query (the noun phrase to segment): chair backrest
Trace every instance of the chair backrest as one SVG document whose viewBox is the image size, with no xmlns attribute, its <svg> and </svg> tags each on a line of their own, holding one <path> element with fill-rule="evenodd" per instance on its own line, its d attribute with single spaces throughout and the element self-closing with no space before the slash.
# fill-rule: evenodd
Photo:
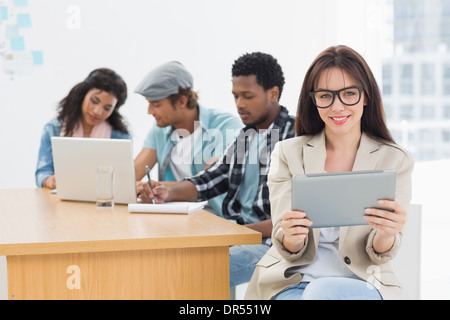
<svg viewBox="0 0 450 320">
<path fill-rule="evenodd" d="M 408 214 L 408 219 L 403 230 L 403 238 L 400 250 L 397 255 L 392 261 L 391 264 L 397 277 L 398 277 L 403 286 L 404 298 L 410 300 L 420 300 L 421 264 L 421 216 L 422 206 L 418 204 L 411 204 Z"/>
</svg>

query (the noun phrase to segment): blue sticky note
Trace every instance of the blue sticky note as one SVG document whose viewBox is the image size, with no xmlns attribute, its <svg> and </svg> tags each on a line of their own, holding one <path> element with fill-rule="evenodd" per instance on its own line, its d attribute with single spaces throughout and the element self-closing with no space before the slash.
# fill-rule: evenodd
<svg viewBox="0 0 450 320">
<path fill-rule="evenodd" d="M 13 51 L 24 51 L 25 49 L 25 42 L 23 37 L 19 37 L 17 38 L 11 39 L 11 47 Z"/>
<path fill-rule="evenodd" d="M 18 38 L 19 36 L 19 29 L 17 25 L 6 25 L 6 38 L 9 39 Z"/>
<path fill-rule="evenodd" d="M 17 22 L 20 28 L 21 27 L 31 27 L 31 19 L 29 14 L 17 14 Z"/>
<path fill-rule="evenodd" d="M 8 8 L 5 6 L 0 6 L 0 20 L 7 20 L 8 18 Z"/>
<path fill-rule="evenodd" d="M 18 7 L 23 6 L 27 6 L 28 4 L 28 0 L 14 0 L 14 5 Z"/>
<path fill-rule="evenodd" d="M 36 65 L 43 65 L 43 52 L 41 51 L 32 51 L 33 60 L 33 64 Z"/>
</svg>

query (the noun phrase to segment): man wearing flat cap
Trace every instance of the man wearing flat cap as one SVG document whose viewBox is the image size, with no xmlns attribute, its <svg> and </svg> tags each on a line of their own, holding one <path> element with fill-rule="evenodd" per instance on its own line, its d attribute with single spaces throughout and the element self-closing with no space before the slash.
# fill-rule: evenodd
<svg viewBox="0 0 450 320">
<path fill-rule="evenodd" d="M 146 174 L 146 166 L 152 168 L 158 162 L 158 179 L 165 182 L 178 181 L 196 174 L 204 169 L 215 159 L 223 154 L 228 142 L 232 142 L 243 126 L 241 121 L 230 114 L 213 109 L 209 109 L 199 105 L 197 92 L 193 91 L 193 78 L 189 71 L 178 61 L 171 61 L 160 66 L 148 73 L 136 87 L 135 92 L 142 95 L 148 102 L 148 113 L 154 117 L 156 125 L 151 128 L 144 143 L 143 148 L 135 160 L 136 180 L 140 181 Z M 221 206 L 224 196 L 219 196 L 209 200 L 210 208 L 217 214 L 222 216 Z"/>
<path fill-rule="evenodd" d="M 256 265 L 266 253 L 271 245 L 272 224 L 267 177 L 270 165 L 270 157 L 275 144 L 279 141 L 295 137 L 295 118 L 289 114 L 288 109 L 279 103 L 285 80 L 282 68 L 272 55 L 260 52 L 245 53 L 235 61 L 232 67 L 232 90 L 238 113 L 245 126 L 234 142 L 229 145 L 222 157 L 204 171 L 198 174 L 171 185 L 162 185 L 152 180 L 153 191 L 145 184 L 141 197 L 142 202 L 150 202 L 153 196 L 157 204 L 169 201 L 203 201 L 226 193 L 222 208 L 222 217 L 262 233 L 262 243 L 254 245 L 241 245 L 231 246 L 229 250 L 230 278 L 230 288 L 250 281 Z"/>
</svg>

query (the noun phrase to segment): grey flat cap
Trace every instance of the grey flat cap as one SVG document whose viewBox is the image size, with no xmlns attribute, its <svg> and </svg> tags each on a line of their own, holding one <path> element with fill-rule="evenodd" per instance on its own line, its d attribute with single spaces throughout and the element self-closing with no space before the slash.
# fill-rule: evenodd
<svg viewBox="0 0 450 320">
<path fill-rule="evenodd" d="M 160 66 L 153 70 L 144 77 L 135 89 L 135 92 L 142 95 L 148 99 L 153 100 L 161 100 L 173 94 L 177 94 L 179 92 L 179 88 L 193 88 L 193 77 L 181 63 L 177 61 L 171 61 Z"/>
</svg>

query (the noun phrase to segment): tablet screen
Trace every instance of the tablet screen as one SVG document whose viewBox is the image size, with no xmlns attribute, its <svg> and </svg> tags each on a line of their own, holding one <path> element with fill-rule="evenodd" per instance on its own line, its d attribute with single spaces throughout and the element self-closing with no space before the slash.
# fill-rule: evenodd
<svg viewBox="0 0 450 320">
<path fill-rule="evenodd" d="M 397 175 L 395 170 L 369 170 L 363 171 L 311 174 L 295 175 L 292 179 L 292 209 L 305 211 L 306 215 L 313 223 L 312 228 L 363 225 L 369 224 L 364 219 L 365 209 L 379 207 L 377 202 L 381 199 L 390 200 L 395 200 L 396 180 Z"/>
</svg>

